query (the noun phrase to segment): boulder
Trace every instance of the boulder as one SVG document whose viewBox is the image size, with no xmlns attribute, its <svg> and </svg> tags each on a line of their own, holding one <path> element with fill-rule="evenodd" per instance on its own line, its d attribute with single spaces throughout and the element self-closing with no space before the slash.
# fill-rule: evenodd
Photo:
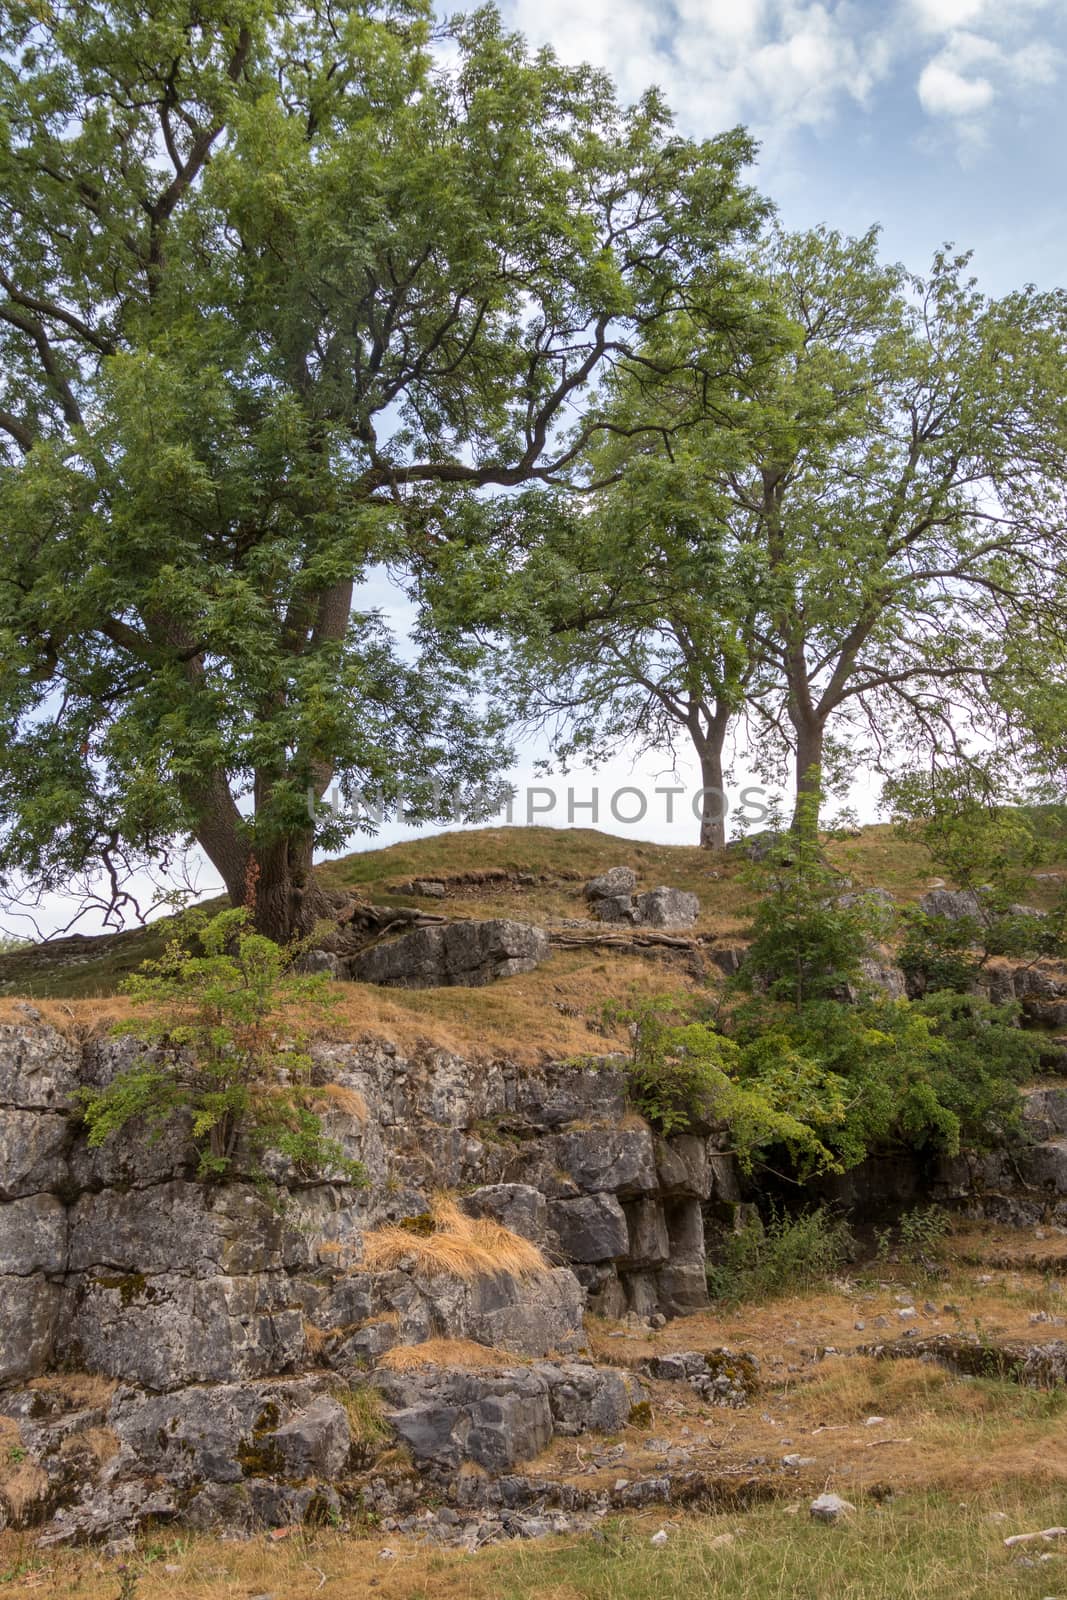
<svg viewBox="0 0 1067 1600">
<path fill-rule="evenodd" d="M 838 1522 L 855 1512 L 855 1506 L 836 1494 L 827 1492 L 819 1495 L 811 1503 L 809 1509 L 811 1515 L 815 1520 L 830 1524 Z"/>
<path fill-rule="evenodd" d="M 632 924 L 637 921 L 637 913 L 634 898 L 629 895 L 614 895 L 601 898 L 594 902 L 594 908 L 597 918 L 603 922 L 617 924 Z"/>
<path fill-rule="evenodd" d="M 590 880 L 585 884 L 583 892 L 587 899 L 596 901 L 633 895 L 637 885 L 637 875 L 631 868 L 624 866 L 615 866 L 604 873 Z"/>
<path fill-rule="evenodd" d="M 439 1275 L 415 1280 L 426 1302 L 430 1327 L 447 1330 L 450 1335 L 528 1356 L 544 1356 L 554 1351 L 569 1352 L 583 1345 L 582 1319 L 584 1296 L 580 1285 L 570 1269 L 562 1267 L 543 1272 L 532 1279 L 520 1279 L 504 1273 L 478 1277 L 468 1282 Z"/>
<path fill-rule="evenodd" d="M 699 899 L 695 894 L 664 886 L 660 886 L 638 896 L 635 901 L 635 921 L 640 925 L 664 929 L 690 928 L 696 921 L 700 907 Z"/>
<path fill-rule="evenodd" d="M 317 1478 L 329 1481 L 341 1475 L 347 1464 L 352 1441 L 346 1412 L 337 1400 L 325 1395 L 319 1397 L 277 1429 L 260 1433 L 256 1441 L 270 1472 L 287 1479 Z"/>
<path fill-rule="evenodd" d="M 526 1367 L 483 1372 L 429 1367 L 412 1373 L 376 1372 L 373 1380 L 387 1402 L 387 1420 L 418 1463 L 453 1470 L 468 1459 L 491 1472 L 504 1472 L 540 1453 L 552 1439 L 553 1429 L 549 1388 L 543 1377 Z"/>
<path fill-rule="evenodd" d="M 644 1389 L 634 1377 L 615 1369 L 597 1367 L 587 1363 L 544 1363 L 533 1369 L 547 1384 L 555 1434 L 569 1436 L 579 1435 L 590 1431 L 611 1434 L 619 1432 L 628 1424 L 632 1408 L 646 1398 Z"/>
<path fill-rule="evenodd" d="M 576 1129 L 559 1133 L 551 1140 L 549 1155 L 557 1167 L 584 1193 L 610 1192 L 624 1196 L 634 1196 L 656 1192 L 658 1186 L 654 1136 L 647 1128 L 598 1128 Z"/>
<path fill-rule="evenodd" d="M 534 970 L 548 954 L 549 940 L 546 931 L 508 918 L 447 923 L 419 929 L 359 953 L 347 962 L 348 977 L 356 981 L 408 988 L 451 986 L 483 986 L 499 979 Z"/>
<path fill-rule="evenodd" d="M 548 1226 L 547 1202 L 542 1192 L 533 1186 L 522 1184 L 496 1184 L 478 1188 L 460 1200 L 461 1209 L 470 1216 L 491 1218 L 511 1231 L 537 1244 L 543 1244 Z"/>
<path fill-rule="evenodd" d="M 944 888 L 938 888 L 929 891 L 920 898 L 919 906 L 924 915 L 953 921 L 971 918 L 981 919 L 981 907 L 978 895 L 972 891 L 957 891 Z"/>
</svg>

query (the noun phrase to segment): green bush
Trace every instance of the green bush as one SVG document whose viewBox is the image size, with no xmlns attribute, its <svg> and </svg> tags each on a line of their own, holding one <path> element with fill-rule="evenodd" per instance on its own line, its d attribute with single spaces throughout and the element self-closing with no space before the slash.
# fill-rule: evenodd
<svg viewBox="0 0 1067 1600">
<path fill-rule="evenodd" d="M 708 1265 L 708 1291 L 715 1300 L 735 1303 L 797 1293 L 821 1287 L 843 1269 L 854 1253 L 854 1241 L 846 1222 L 823 1205 L 792 1216 L 773 1210 L 766 1221 L 754 1218 L 728 1239 L 722 1262 Z"/>
<path fill-rule="evenodd" d="M 758 893 L 750 929 L 751 940 L 737 980 L 737 987 L 800 1007 L 811 1000 L 839 997 L 848 985 L 861 985 L 862 962 L 873 944 L 888 936 L 894 918 L 891 909 L 872 897 L 849 893 L 849 882 L 823 859 L 817 837 L 804 833 L 782 835 L 764 860 L 748 870 L 748 880 Z"/>
<path fill-rule="evenodd" d="M 749 1086 L 741 1081 L 742 1058 L 738 1046 L 676 996 L 640 997 L 627 1006 L 615 1005 L 605 1009 L 606 1022 L 627 1024 L 632 1048 L 626 1071 L 631 1104 L 663 1134 L 707 1130 L 714 1122 L 729 1126 L 733 1150 L 743 1168 L 750 1168 L 758 1151 L 774 1145 L 786 1147 L 794 1164 L 806 1173 L 834 1168 L 837 1164 L 809 1121 L 777 1098 L 777 1084 Z M 792 1105 L 800 1102 L 789 1086 Z"/>
<path fill-rule="evenodd" d="M 157 1131 L 176 1115 L 189 1114 L 200 1178 L 219 1180 L 231 1174 L 239 1148 L 254 1176 L 262 1176 L 262 1158 L 270 1151 L 290 1161 L 301 1173 L 336 1176 L 358 1183 L 366 1182 L 363 1165 L 348 1159 L 339 1143 L 325 1136 L 320 1119 L 312 1109 L 310 1031 L 330 1006 L 329 979 L 295 976 L 291 969 L 296 950 L 286 950 L 251 929 L 246 910 L 230 910 L 214 918 L 198 933 L 203 955 L 195 955 L 176 938 L 158 961 L 149 961 L 124 986 L 124 993 L 150 1013 L 140 1025 L 120 1029 L 153 1048 L 103 1089 L 85 1091 L 82 1104 L 90 1145 L 96 1147 L 140 1118 Z"/>
</svg>

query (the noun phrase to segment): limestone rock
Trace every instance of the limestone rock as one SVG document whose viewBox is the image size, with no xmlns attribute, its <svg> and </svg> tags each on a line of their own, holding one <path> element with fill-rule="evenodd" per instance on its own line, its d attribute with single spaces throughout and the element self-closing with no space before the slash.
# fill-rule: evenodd
<svg viewBox="0 0 1067 1600">
<path fill-rule="evenodd" d="M 67 1175 L 67 1151 L 71 1141 L 72 1123 L 66 1115 L 25 1108 L 0 1107 L 0 1200 L 9 1200 L 61 1187 Z"/>
<path fill-rule="evenodd" d="M 80 1085 L 81 1053 L 77 1045 L 49 1027 L 28 1023 L 24 1024 L 0 1024 L 0 1105 L 19 1108 L 59 1111 L 70 1111 Z"/>
<path fill-rule="evenodd" d="M 416 1462 L 453 1469 L 467 1459 L 490 1471 L 502 1472 L 540 1453 L 550 1441 L 553 1431 L 549 1389 L 543 1378 L 527 1368 L 484 1372 L 448 1369 L 426 1369 L 413 1373 L 375 1373 L 374 1381 L 390 1407 L 386 1418 L 403 1442 L 408 1445 Z"/>
<path fill-rule="evenodd" d="M 537 1244 L 544 1242 L 548 1224 L 547 1202 L 542 1192 L 533 1186 L 522 1184 L 499 1184 L 479 1187 L 461 1200 L 461 1209 L 469 1215 L 476 1217 L 489 1217 L 513 1232 Z"/>
<path fill-rule="evenodd" d="M 411 988 L 446 986 L 483 986 L 499 979 L 533 970 L 548 955 L 549 941 L 545 930 L 508 919 L 493 919 L 481 921 L 453 922 L 418 929 L 357 954 L 348 963 L 348 976 L 356 981 Z"/>
<path fill-rule="evenodd" d="M 645 1128 L 589 1128 L 561 1132 L 554 1137 L 550 1144 L 551 1157 L 559 1169 L 570 1177 L 579 1190 L 586 1194 L 609 1192 L 624 1196 L 634 1196 L 656 1192 L 658 1184 L 656 1169 L 654 1136 Z"/>
<path fill-rule="evenodd" d="M 53 1360 L 62 1293 L 61 1289 L 41 1274 L 30 1276 L 0 1276 L 0 1385 L 38 1376 L 46 1371 Z"/>
<path fill-rule="evenodd" d="M 329 1480 L 340 1476 L 346 1466 L 351 1445 L 351 1434 L 345 1410 L 338 1401 L 328 1396 L 321 1396 L 276 1430 L 261 1433 L 257 1442 L 278 1475 L 287 1478 L 313 1478 Z"/>
<path fill-rule="evenodd" d="M 39 1194 L 0 1204 L 0 1275 L 24 1276 L 42 1272 L 58 1274 L 66 1271 L 68 1229 L 66 1209 L 57 1196 L 46 1194 Z"/>
<path fill-rule="evenodd" d="M 973 890 L 957 891 L 944 888 L 938 888 L 929 891 L 920 898 L 919 905 L 920 909 L 926 916 L 942 918 L 952 921 L 962 920 L 970 918 L 981 919 L 981 907 L 978 895 Z"/>
<path fill-rule="evenodd" d="M 551 1201 L 548 1208 L 550 1224 L 559 1236 L 562 1251 L 570 1259 L 577 1262 L 597 1262 L 625 1256 L 629 1246 L 629 1235 L 624 1212 L 615 1195 L 601 1193 L 576 1199 Z"/>
<path fill-rule="evenodd" d="M 813 1500 L 809 1508 L 812 1518 L 822 1522 L 832 1524 L 855 1512 L 855 1506 L 834 1493 L 823 1493 Z"/>
<path fill-rule="evenodd" d="M 637 875 L 631 868 L 624 866 L 615 866 L 604 873 L 590 880 L 585 884 L 583 892 L 587 900 L 598 901 L 633 894 L 637 886 Z"/>
<path fill-rule="evenodd" d="M 677 929 L 691 927 L 699 914 L 700 904 L 697 895 L 685 891 L 661 886 L 639 895 L 635 900 L 636 922 L 640 925 L 664 929 Z"/>
<path fill-rule="evenodd" d="M 85 1368 L 163 1391 L 196 1382 L 225 1381 L 293 1370 L 305 1354 L 301 1313 L 291 1306 L 281 1274 L 197 1279 L 174 1274 L 142 1275 L 103 1272 L 72 1280 L 66 1292 L 67 1309 L 60 1323 L 59 1354 L 66 1359 L 76 1355 Z"/>
<path fill-rule="evenodd" d="M 235 1276 L 276 1271 L 282 1266 L 283 1219 L 251 1185 L 206 1186 L 197 1182 L 176 1181 L 134 1190 L 106 1189 L 82 1196 L 71 1209 L 71 1271 L 83 1272 L 111 1270 L 145 1275 L 187 1273 L 196 1277 Z"/>
</svg>

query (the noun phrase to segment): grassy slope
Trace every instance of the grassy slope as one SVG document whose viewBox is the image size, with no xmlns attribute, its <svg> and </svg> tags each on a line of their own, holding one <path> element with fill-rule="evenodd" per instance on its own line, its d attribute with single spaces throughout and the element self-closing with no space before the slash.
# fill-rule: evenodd
<svg viewBox="0 0 1067 1600">
<path fill-rule="evenodd" d="M 438 835 L 346 857 L 323 866 L 323 879 L 376 904 L 408 905 L 461 918 L 506 917 L 548 925 L 587 914 L 580 887 L 587 878 L 617 863 L 633 866 L 643 888 L 662 884 L 694 891 L 702 900 L 698 934 L 728 940 L 741 932 L 751 891 L 745 884 L 743 859 L 736 852 L 716 857 L 696 848 L 645 843 L 585 829 L 498 827 Z M 402 1044 L 425 1038 L 446 1047 L 492 1054 L 504 1049 L 524 1055 L 565 1054 L 595 1048 L 601 1003 L 633 986 L 655 990 L 688 984 L 685 956 L 662 952 L 643 957 L 612 951 L 558 950 L 534 973 L 479 990 L 451 989 L 410 992 L 346 985 L 338 1009 L 338 1028 L 348 1032 L 384 1034 Z M 90 1022 L 101 1009 L 111 1016 L 122 979 L 162 947 L 166 923 L 108 938 L 67 940 L 0 958 L 0 996 L 75 1002 L 57 1015 Z M 858 885 L 881 885 L 902 899 L 915 899 L 936 879 L 923 849 L 897 839 L 890 826 L 876 826 L 828 845 L 829 856 Z M 453 883 L 445 900 L 415 897 L 402 891 L 412 878 L 458 878 L 502 869 L 514 875 L 511 881 Z M 1051 900 L 1057 885 L 1049 881 L 1034 883 L 1033 903 Z M 1055 868 L 1067 872 L 1066 846 Z M 514 882 L 519 873 L 533 882 Z"/>
</svg>

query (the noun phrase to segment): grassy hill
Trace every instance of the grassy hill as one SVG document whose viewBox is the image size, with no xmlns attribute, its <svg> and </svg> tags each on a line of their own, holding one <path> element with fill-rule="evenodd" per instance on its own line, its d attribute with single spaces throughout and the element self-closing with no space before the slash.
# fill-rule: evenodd
<svg viewBox="0 0 1067 1600">
<path fill-rule="evenodd" d="M 455 918 L 509 917 L 553 928 L 588 915 L 581 888 L 588 878 L 618 863 L 633 867 L 643 889 L 663 884 L 697 893 L 702 908 L 695 934 L 714 943 L 735 941 L 744 928 L 752 891 L 745 881 L 746 856 L 737 848 L 717 856 L 693 847 L 654 844 L 584 829 L 493 827 L 441 834 L 337 859 L 321 868 L 325 883 L 375 905 L 416 907 Z M 384 1034 L 402 1044 L 420 1040 L 473 1053 L 561 1054 L 596 1048 L 602 1002 L 629 989 L 659 990 L 692 984 L 688 952 L 594 949 L 558 950 L 535 972 L 485 988 L 400 991 L 345 984 L 337 1024 L 351 1034 Z M 121 1014 L 121 982 L 145 960 L 159 954 L 169 932 L 169 918 L 148 928 L 98 937 L 69 937 L 0 957 L 0 992 L 6 1012 L 15 999 L 56 1002 L 48 1014 L 83 1027 Z M 922 847 L 898 839 L 889 825 L 878 825 L 827 843 L 827 855 L 858 886 L 882 886 L 904 901 L 914 899 L 940 881 Z M 1033 885 L 1032 904 L 1050 904 L 1067 875 L 1067 837 Z M 413 879 L 444 882 L 444 898 L 413 893 Z"/>
</svg>

